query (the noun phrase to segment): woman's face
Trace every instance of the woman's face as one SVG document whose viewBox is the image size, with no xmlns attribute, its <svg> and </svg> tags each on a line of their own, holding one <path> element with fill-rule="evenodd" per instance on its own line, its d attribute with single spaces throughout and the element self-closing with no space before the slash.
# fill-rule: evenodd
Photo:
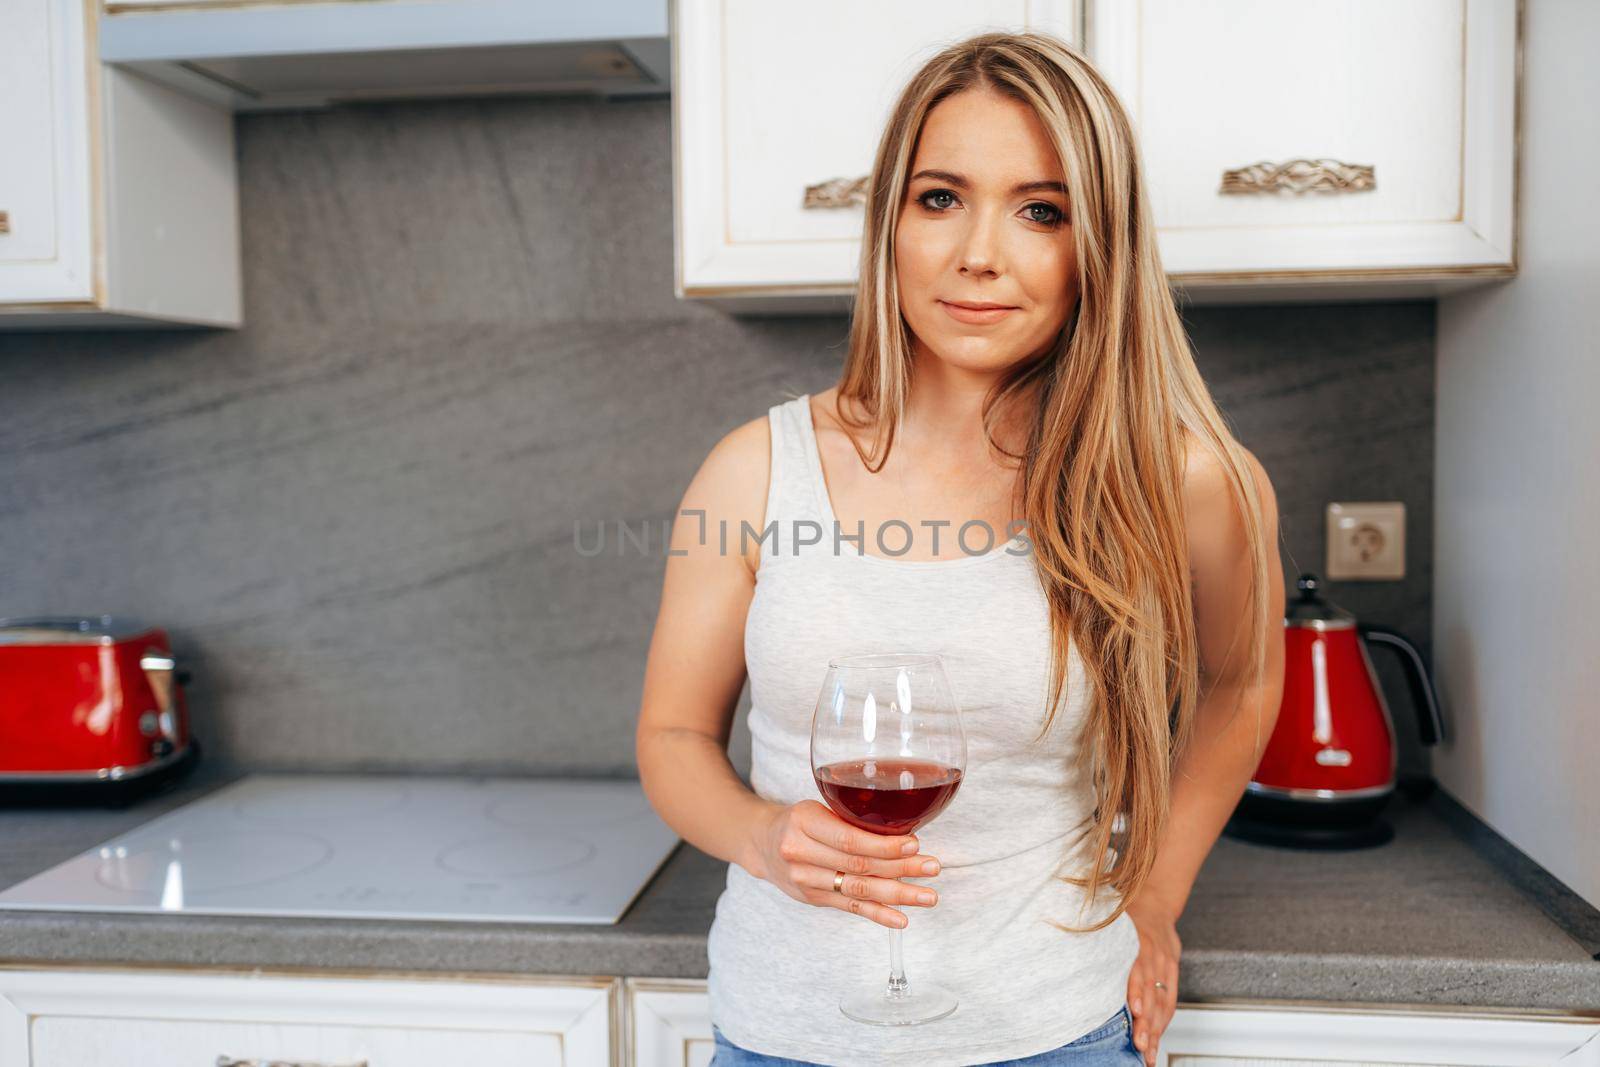
<svg viewBox="0 0 1600 1067">
<path fill-rule="evenodd" d="M 901 310 L 921 352 L 973 371 L 995 371 L 1042 352 L 1064 325 L 1078 297 L 1077 267 L 1063 173 L 1043 126 L 1031 107 L 989 90 L 967 90 L 944 99 L 928 114 L 915 152 L 905 201 L 901 204 L 894 249 Z M 981 312 L 965 311 L 958 304 L 997 304 L 1010 310 Z"/>
</svg>

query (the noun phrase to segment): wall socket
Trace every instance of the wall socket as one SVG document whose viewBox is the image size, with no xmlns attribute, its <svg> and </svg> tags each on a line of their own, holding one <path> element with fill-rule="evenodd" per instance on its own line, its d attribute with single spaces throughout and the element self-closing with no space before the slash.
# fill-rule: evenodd
<svg viewBox="0 0 1600 1067">
<path fill-rule="evenodd" d="M 1327 505 L 1326 514 L 1327 555 L 1325 577 L 1331 580 L 1397 580 L 1405 577 L 1405 505 L 1401 502 L 1336 502 Z"/>
</svg>

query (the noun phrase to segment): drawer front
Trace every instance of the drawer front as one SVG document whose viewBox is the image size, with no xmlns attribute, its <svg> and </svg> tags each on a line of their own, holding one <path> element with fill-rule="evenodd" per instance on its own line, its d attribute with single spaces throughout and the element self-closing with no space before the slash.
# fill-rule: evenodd
<svg viewBox="0 0 1600 1067">
<path fill-rule="evenodd" d="M 621 981 L 607 978 L 456 976 L 338 976 L 236 972 L 135 971 L 84 968 L 34 969 L 0 967 L 0 1063 L 8 1067 L 211 1067 L 236 1061 L 329 1067 L 430 1067 L 453 1063 L 514 1064 L 536 1067 L 610 1067 L 614 1049 L 613 1032 L 621 1001 Z"/>
<path fill-rule="evenodd" d="M 434 1067 L 452 1063 L 499 1063 L 556 1067 L 563 1064 L 560 1035 L 336 1026 L 79 1017 L 43 1018 L 33 1022 L 31 1067 L 215 1067 L 219 1062 L 258 1061 L 321 1067 Z"/>
</svg>

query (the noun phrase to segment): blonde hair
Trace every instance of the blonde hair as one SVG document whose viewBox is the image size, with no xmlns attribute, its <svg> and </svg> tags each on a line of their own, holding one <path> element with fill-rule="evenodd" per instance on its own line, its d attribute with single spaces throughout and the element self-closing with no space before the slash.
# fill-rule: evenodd
<svg viewBox="0 0 1600 1067">
<path fill-rule="evenodd" d="M 1200 694 L 1200 663 L 1189 589 L 1183 489 L 1189 439 L 1218 458 L 1244 518 L 1253 570 L 1246 649 L 1258 678 L 1265 669 L 1265 634 L 1277 605 L 1267 603 L 1269 559 L 1253 468 L 1212 399 L 1197 369 L 1161 264 L 1133 126 L 1113 90 L 1082 54 L 1050 34 L 986 32 L 945 48 L 916 71 L 894 105 L 877 150 L 868 190 L 856 302 L 834 412 L 841 423 L 872 430 L 877 465 L 855 445 L 870 470 L 882 469 L 902 421 L 912 377 L 911 336 L 899 308 L 893 240 L 918 137 L 929 112 L 943 99 L 969 89 L 988 89 L 1031 106 L 1050 136 L 1065 175 L 1079 274 L 1079 301 L 1043 357 L 1020 360 L 998 380 L 983 406 L 986 433 L 995 449 L 1021 462 L 1018 483 L 1024 519 L 1052 618 L 1052 683 L 1041 737 L 1055 717 L 1065 682 L 1069 641 L 1075 641 L 1092 691 L 1079 755 L 1093 783 L 1095 805 L 1087 876 L 1057 876 L 1086 890 L 1089 903 L 1108 884 L 1119 896 L 1114 912 L 1085 930 L 1097 930 L 1115 921 L 1149 874 L 1167 817 L 1172 773 L 1190 733 Z M 1023 455 L 1006 452 L 993 438 L 999 410 L 1024 392 L 1031 393 L 1031 425 Z M 1125 834 L 1112 844 L 1117 814 L 1125 819 Z M 852 403 L 867 413 L 864 419 L 846 413 Z"/>
</svg>

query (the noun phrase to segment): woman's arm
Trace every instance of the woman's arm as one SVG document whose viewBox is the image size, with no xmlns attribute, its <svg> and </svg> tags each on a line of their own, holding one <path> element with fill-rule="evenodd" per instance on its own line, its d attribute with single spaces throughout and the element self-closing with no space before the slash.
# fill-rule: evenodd
<svg viewBox="0 0 1600 1067">
<path fill-rule="evenodd" d="M 741 520 L 759 531 L 763 516 L 769 466 L 768 433 L 764 416 L 735 429 L 715 445 L 684 493 L 673 526 L 659 610 L 648 655 L 635 745 L 642 786 L 656 811 L 681 836 L 706 853 L 761 875 L 755 847 L 757 827 L 780 806 L 756 796 L 741 780 L 726 755 L 733 719 L 745 678 L 743 630 L 755 583 L 751 562 L 739 549 Z M 728 551 L 720 552 L 719 522 L 726 522 Z"/>
<path fill-rule="evenodd" d="M 933 906 L 938 895 L 930 889 L 901 882 L 904 877 L 927 878 L 939 873 L 937 858 L 917 854 L 918 842 L 912 835 L 876 835 L 849 825 L 814 798 L 786 806 L 757 796 L 738 776 L 726 755 L 734 714 L 745 677 L 743 631 L 754 588 L 759 546 L 753 536 L 744 544 L 742 523 L 759 534 L 764 520 L 769 464 L 769 434 L 763 417 L 735 429 L 714 447 L 683 496 L 672 532 L 661 601 L 647 663 L 635 746 L 642 787 L 655 810 L 668 825 L 703 852 L 737 865 L 806 904 L 841 909 L 888 927 L 905 927 L 906 915 L 892 905 Z M 721 550 L 720 521 L 727 522 L 727 552 Z M 836 871 L 848 875 L 835 890 Z"/>
<path fill-rule="evenodd" d="M 1201 665 L 1201 693 L 1191 740 L 1179 758 L 1172 786 L 1170 813 L 1150 876 L 1127 910 L 1140 930 L 1141 952 L 1129 980 L 1129 1005 L 1135 1017 L 1135 1042 L 1153 1066 L 1159 1038 L 1176 1008 L 1179 943 L 1175 928 L 1202 864 L 1241 797 L 1274 728 L 1282 693 L 1284 652 L 1281 611 L 1285 588 L 1278 553 L 1278 517 L 1274 491 L 1260 462 L 1246 451 L 1262 503 L 1261 531 L 1268 547 L 1268 620 L 1264 674 L 1255 680 L 1246 653 L 1248 597 L 1252 577 L 1243 521 L 1219 464 L 1207 451 L 1191 451 L 1185 488 L 1193 602 Z M 1158 978 L 1167 988 L 1153 987 Z"/>
</svg>

